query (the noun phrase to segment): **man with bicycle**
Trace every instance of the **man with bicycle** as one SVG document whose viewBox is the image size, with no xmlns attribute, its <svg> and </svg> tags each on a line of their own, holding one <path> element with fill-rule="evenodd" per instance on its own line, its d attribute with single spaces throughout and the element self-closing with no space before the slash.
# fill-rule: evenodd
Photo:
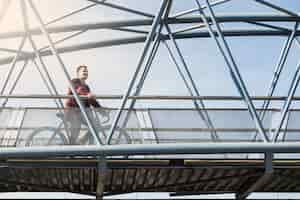
<svg viewBox="0 0 300 200">
<path fill-rule="evenodd" d="M 89 118 L 93 120 L 93 124 L 95 118 L 92 114 L 92 112 L 90 108 L 92 106 L 95 108 L 100 108 L 101 106 L 97 100 L 96 99 L 95 95 L 92 94 L 89 87 L 86 82 L 86 81 L 88 77 L 88 67 L 85 65 L 81 65 L 76 68 L 76 73 L 77 77 L 73 79 L 72 78 L 72 83 L 76 91 L 81 98 L 82 103 L 85 108 L 88 108 L 86 109 L 88 116 L 89 114 Z M 74 97 L 70 97 L 66 100 L 65 104 L 66 110 L 66 120 L 69 122 L 70 126 L 71 133 L 70 138 L 70 144 L 74 144 L 79 143 L 77 141 L 80 134 L 81 124 L 87 124 L 84 118 Z M 68 88 L 68 95 L 73 95 L 72 92 L 70 88 Z M 92 140 L 92 136 L 89 136 L 91 140 Z"/>
</svg>

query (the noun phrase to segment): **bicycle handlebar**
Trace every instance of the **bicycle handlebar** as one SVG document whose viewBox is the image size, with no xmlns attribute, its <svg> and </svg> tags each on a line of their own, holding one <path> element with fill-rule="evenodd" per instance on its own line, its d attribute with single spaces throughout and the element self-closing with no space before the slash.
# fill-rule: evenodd
<svg viewBox="0 0 300 200">
<path fill-rule="evenodd" d="M 108 110 L 104 110 L 102 107 L 99 111 L 99 109 L 94 109 L 96 108 L 92 109 L 95 113 L 94 113 L 96 118 L 97 118 L 98 121 L 104 124 L 110 121 L 110 112 Z M 61 119 L 64 120 L 65 114 L 63 113 L 56 113 L 56 116 Z M 101 119 L 101 121 L 99 118 L 97 114 L 98 113 L 102 116 Z"/>
<path fill-rule="evenodd" d="M 106 123 L 110 121 L 110 112 L 102 108 L 100 109 L 92 109 L 95 111 L 95 115 L 97 118 L 98 121 L 99 119 L 99 122 L 104 123 Z M 103 118 L 101 119 L 105 119 L 100 121 L 100 120 L 98 117 L 97 113 L 99 113 Z"/>
</svg>

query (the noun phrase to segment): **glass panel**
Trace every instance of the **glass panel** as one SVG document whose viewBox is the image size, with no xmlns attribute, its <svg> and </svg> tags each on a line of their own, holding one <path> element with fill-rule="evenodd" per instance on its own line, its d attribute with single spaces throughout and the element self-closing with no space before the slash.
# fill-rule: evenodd
<svg viewBox="0 0 300 200">
<path fill-rule="evenodd" d="M 155 132 L 158 138 L 159 142 L 204 142 L 213 141 L 212 136 L 212 128 L 207 126 L 207 125 L 201 117 L 199 111 L 190 109 L 191 110 L 164 110 L 150 110 L 151 120 L 152 118 L 153 133 Z M 224 142 L 245 142 L 260 141 L 260 134 L 257 133 L 255 125 L 247 109 L 212 109 L 206 111 L 213 125 L 219 139 Z M 273 111 L 268 111 L 264 117 L 263 124 L 266 132 L 268 132 L 271 126 Z"/>
</svg>

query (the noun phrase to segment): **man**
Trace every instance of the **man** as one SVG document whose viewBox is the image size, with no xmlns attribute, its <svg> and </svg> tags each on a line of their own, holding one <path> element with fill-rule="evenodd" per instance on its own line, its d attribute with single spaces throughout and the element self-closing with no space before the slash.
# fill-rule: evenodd
<svg viewBox="0 0 300 200">
<path fill-rule="evenodd" d="M 86 109 L 88 115 L 91 120 L 94 120 L 93 116 L 90 109 L 91 106 L 98 108 L 102 106 L 97 102 L 96 98 L 91 92 L 89 87 L 86 82 L 86 81 L 88 77 L 88 67 L 84 65 L 81 65 L 77 67 L 76 72 L 77 78 L 72 79 L 72 83 L 76 91 L 81 98 L 81 101 L 83 105 Z M 71 97 L 66 100 L 65 104 L 66 108 L 66 118 L 70 123 L 71 136 L 70 137 L 70 144 L 74 144 L 78 143 L 77 140 L 80 133 L 81 125 L 82 124 L 87 124 L 86 121 L 83 116 L 75 99 L 75 97 Z M 70 88 L 68 88 L 68 95 L 73 95 L 73 94 Z"/>
</svg>

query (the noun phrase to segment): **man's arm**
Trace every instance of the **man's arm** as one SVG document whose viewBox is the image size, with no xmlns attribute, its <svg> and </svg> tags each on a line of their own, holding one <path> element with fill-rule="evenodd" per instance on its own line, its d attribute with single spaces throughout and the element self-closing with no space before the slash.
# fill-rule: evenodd
<svg viewBox="0 0 300 200">
<path fill-rule="evenodd" d="M 98 101 L 97 100 L 95 96 L 96 95 L 94 95 L 90 93 L 87 95 L 89 102 L 93 107 L 98 108 L 102 107 Z"/>
</svg>

